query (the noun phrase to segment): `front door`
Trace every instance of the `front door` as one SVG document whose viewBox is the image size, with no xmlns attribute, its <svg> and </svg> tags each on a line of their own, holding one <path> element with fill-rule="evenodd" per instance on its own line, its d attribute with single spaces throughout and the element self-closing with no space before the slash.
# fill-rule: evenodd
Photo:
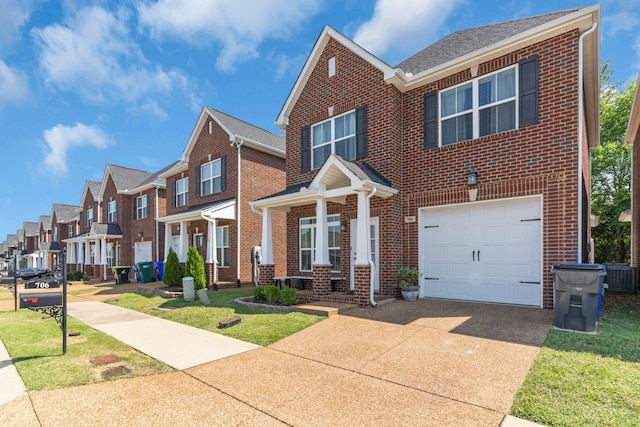
<svg viewBox="0 0 640 427">
<path fill-rule="evenodd" d="M 374 265 L 372 272 L 374 283 L 374 288 L 377 292 L 379 288 L 379 219 L 376 217 L 370 219 L 370 232 L 369 247 L 371 251 L 371 260 L 373 261 Z M 357 236 L 357 218 L 350 221 L 350 289 L 354 290 L 354 263 L 356 258 Z"/>
</svg>

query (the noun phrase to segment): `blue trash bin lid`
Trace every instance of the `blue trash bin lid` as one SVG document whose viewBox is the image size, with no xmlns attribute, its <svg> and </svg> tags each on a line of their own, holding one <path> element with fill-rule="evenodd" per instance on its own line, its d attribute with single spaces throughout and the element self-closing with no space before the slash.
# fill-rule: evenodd
<svg viewBox="0 0 640 427">
<path fill-rule="evenodd" d="M 574 270 L 583 271 L 605 271 L 605 266 L 601 264 L 579 263 L 575 262 L 566 263 L 554 264 L 552 270 L 571 270 L 576 271 Z"/>
</svg>

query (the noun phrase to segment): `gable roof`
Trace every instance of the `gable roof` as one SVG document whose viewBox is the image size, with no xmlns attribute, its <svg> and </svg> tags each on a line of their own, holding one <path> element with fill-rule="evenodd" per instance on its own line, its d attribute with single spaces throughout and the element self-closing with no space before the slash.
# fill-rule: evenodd
<svg viewBox="0 0 640 427">
<path fill-rule="evenodd" d="M 23 225 L 23 229 L 26 237 L 27 236 L 37 236 L 38 234 L 38 223 L 34 222 L 24 222 Z"/>
<path fill-rule="evenodd" d="M 101 186 L 101 182 L 87 180 L 83 189 L 83 192 L 81 198 L 79 211 L 80 209 L 81 211 L 84 207 L 87 195 L 90 193 L 94 201 L 99 201 L 98 198 Z"/>
<path fill-rule="evenodd" d="M 194 128 L 182 155 L 180 160 L 184 162 L 188 161 L 191 152 L 203 127 L 205 126 L 209 117 L 213 119 L 227 134 L 230 142 L 236 142 L 248 145 L 252 148 L 281 158 L 285 158 L 286 139 L 284 135 L 277 135 L 217 110 L 208 107 L 204 107 Z"/>
<path fill-rule="evenodd" d="M 600 20 L 599 5 L 582 8 L 566 10 L 468 30 L 459 31 L 443 38 L 394 67 L 388 65 L 345 36 L 328 26 L 323 29 L 284 104 L 276 120 L 276 124 L 281 127 L 288 125 L 288 117 L 329 40 L 334 39 L 381 71 L 387 84 L 391 84 L 402 93 L 466 69 L 478 66 L 479 64 L 513 51 L 577 28 L 582 34 L 593 28 Z M 585 85 L 587 109 L 597 117 L 599 89 L 599 52 L 598 47 L 599 33 L 595 30 L 585 41 Z M 590 134 L 597 130 L 592 116 L 589 127 Z"/>
<path fill-rule="evenodd" d="M 51 228 L 51 220 L 50 216 L 46 215 L 41 215 L 39 219 L 39 228 L 41 224 L 43 226 L 41 227 L 45 230 L 50 230 Z"/>
<path fill-rule="evenodd" d="M 57 223 L 67 223 L 72 221 L 78 219 L 79 215 L 79 211 L 80 207 L 75 205 L 59 204 L 52 204 L 52 209 L 50 217 L 53 218 L 55 213 L 55 216 Z"/>
<path fill-rule="evenodd" d="M 148 189 L 156 187 L 165 188 L 166 184 L 165 173 L 176 167 L 181 161 L 176 161 L 161 169 L 153 173 L 152 173 L 135 187 L 127 191 L 123 191 L 123 193 L 128 194 L 133 194 L 144 191 Z"/>
<path fill-rule="evenodd" d="M 136 187 L 142 182 L 149 178 L 152 174 L 149 172 L 125 167 L 112 164 L 107 164 L 105 170 L 99 195 L 99 199 L 102 200 L 105 192 L 109 175 L 111 178 L 118 194 L 127 192 Z"/>
</svg>

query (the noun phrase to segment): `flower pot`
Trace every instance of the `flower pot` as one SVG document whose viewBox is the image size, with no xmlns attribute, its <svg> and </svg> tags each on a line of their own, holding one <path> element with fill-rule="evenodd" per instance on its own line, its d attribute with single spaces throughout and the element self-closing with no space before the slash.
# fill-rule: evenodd
<svg viewBox="0 0 640 427">
<path fill-rule="evenodd" d="M 419 286 L 415 285 L 417 286 L 408 286 L 400 287 L 403 298 L 408 301 L 412 301 L 416 300 L 419 294 Z"/>
</svg>

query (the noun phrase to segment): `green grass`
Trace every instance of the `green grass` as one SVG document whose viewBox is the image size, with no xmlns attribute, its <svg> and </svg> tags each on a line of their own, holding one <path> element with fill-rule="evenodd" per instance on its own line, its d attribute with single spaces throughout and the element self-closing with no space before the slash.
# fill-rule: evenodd
<svg viewBox="0 0 640 427">
<path fill-rule="evenodd" d="M 12 311 L 0 312 L 0 336 L 28 391 L 59 388 L 104 381 L 101 376 L 102 372 L 114 366 L 124 365 L 132 370 L 128 377 L 142 376 L 173 371 L 168 365 L 142 354 L 123 343 L 68 316 L 68 331 L 80 332 L 79 336 L 67 337 L 67 353 L 62 355 L 62 332 L 57 322 L 52 318 L 35 311 L 23 309 L 16 312 Z M 98 366 L 91 365 L 90 360 L 110 354 L 116 355 L 120 360 L 117 364 Z"/>
<path fill-rule="evenodd" d="M 640 315 L 637 311 L 625 310 L 602 315 L 597 335 L 584 334 L 555 330 L 551 330 L 523 385 L 517 394 L 511 411 L 512 415 L 549 426 L 640 426 Z"/>
<path fill-rule="evenodd" d="M 199 302 L 198 298 L 193 302 L 187 302 L 180 298 L 174 299 L 166 299 L 150 292 L 141 291 L 134 293 L 123 294 L 107 302 L 124 307 L 235 338 L 263 346 L 267 346 L 279 340 L 295 333 L 324 319 L 324 317 L 296 312 L 285 313 L 252 308 L 235 303 L 235 298 L 253 296 L 253 288 L 235 288 L 216 291 L 208 291 L 210 305 L 205 307 Z M 238 316 L 243 320 L 238 324 L 228 328 L 218 329 L 219 322 L 232 316 Z"/>
</svg>

